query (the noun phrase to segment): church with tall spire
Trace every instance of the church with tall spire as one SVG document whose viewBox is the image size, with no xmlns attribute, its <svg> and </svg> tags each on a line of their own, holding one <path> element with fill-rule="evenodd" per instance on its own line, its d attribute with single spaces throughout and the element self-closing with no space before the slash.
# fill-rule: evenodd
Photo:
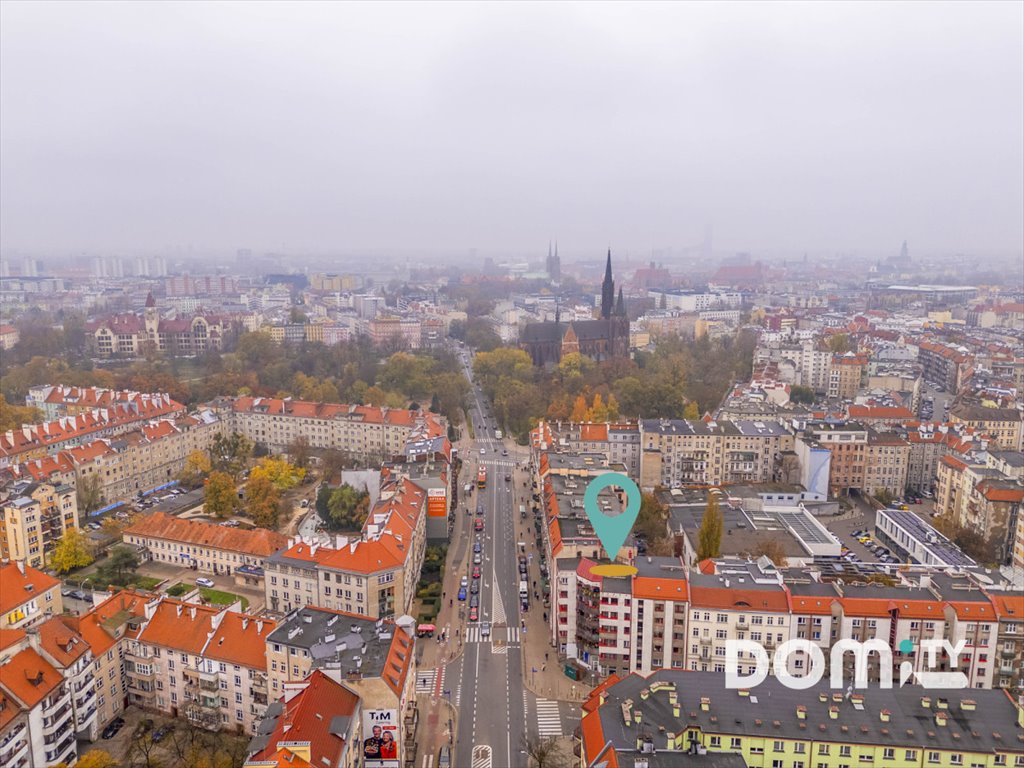
<svg viewBox="0 0 1024 768">
<path fill-rule="evenodd" d="M 526 325 L 520 336 L 519 347 L 530 354 L 533 364 L 539 367 L 557 364 L 567 354 L 578 352 L 597 361 L 628 356 L 630 323 L 621 286 L 617 294 L 613 275 L 611 253 L 609 248 L 602 285 L 598 317 L 590 320 L 561 321 L 560 312 L 556 312 L 555 322 L 533 323 Z M 556 245 L 553 254 L 549 246 L 548 269 L 550 276 L 554 259 L 555 269 L 559 269 Z"/>
</svg>

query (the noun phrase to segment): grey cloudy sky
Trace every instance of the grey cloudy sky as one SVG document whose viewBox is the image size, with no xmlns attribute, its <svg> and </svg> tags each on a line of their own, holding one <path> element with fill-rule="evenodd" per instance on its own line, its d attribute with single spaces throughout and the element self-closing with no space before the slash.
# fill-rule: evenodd
<svg viewBox="0 0 1024 768">
<path fill-rule="evenodd" d="M 0 11 L 0 245 L 9 249 L 155 249 L 186 243 L 208 248 L 281 247 L 310 250 L 456 248 L 543 249 L 551 236 L 573 249 L 612 247 L 634 252 L 697 243 L 709 223 L 722 250 L 892 251 L 908 238 L 917 251 L 1020 251 L 1024 237 L 1024 5 L 1020 3 L 552 4 L 109 3 L 4 2 Z"/>
</svg>

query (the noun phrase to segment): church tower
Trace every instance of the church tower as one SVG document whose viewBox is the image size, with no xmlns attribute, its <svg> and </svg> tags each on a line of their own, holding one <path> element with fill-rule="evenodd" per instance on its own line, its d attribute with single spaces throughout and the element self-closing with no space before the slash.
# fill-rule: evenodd
<svg viewBox="0 0 1024 768">
<path fill-rule="evenodd" d="M 615 298 L 614 282 L 612 276 L 611 253 L 609 248 L 607 256 L 605 275 L 602 285 L 601 312 L 600 319 L 610 319 L 613 313 Z"/>
</svg>

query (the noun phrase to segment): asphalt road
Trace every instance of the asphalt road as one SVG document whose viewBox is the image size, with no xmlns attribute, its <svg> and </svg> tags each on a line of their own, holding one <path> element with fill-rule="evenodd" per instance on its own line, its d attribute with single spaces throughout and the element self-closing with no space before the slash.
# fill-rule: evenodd
<svg viewBox="0 0 1024 768">
<path fill-rule="evenodd" d="M 471 413 L 475 432 L 474 455 L 464 458 L 473 468 L 465 476 L 472 479 L 480 461 L 489 469 L 487 487 L 476 491 L 467 502 L 472 509 L 481 501 L 484 506 L 485 531 L 478 535 L 467 525 L 462 540 L 453 543 L 456 557 L 470 547 L 475 537 L 480 537 L 483 558 L 480 594 L 480 620 L 491 622 L 492 638 L 482 638 L 479 633 L 480 622 L 470 623 L 461 658 L 449 666 L 445 689 L 460 688 L 458 700 L 458 728 L 453 765 L 526 766 L 522 733 L 536 735 L 536 718 L 528 722 L 527 713 L 535 708 L 534 696 L 523 685 L 523 663 L 521 645 L 517 638 L 520 622 L 516 545 L 513 524 L 518 495 L 504 478 L 513 471 L 516 458 L 500 454 L 508 446 L 493 438 L 493 428 L 484 424 L 482 393 L 474 385 Z"/>
</svg>

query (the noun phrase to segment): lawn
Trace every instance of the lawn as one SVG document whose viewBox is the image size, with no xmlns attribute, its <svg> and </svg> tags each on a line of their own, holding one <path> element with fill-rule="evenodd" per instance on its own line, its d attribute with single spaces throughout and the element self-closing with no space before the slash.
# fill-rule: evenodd
<svg viewBox="0 0 1024 768">
<path fill-rule="evenodd" d="M 210 588 L 200 587 L 200 593 L 203 598 L 216 605 L 228 605 L 232 604 L 237 600 L 241 600 L 242 611 L 247 610 L 249 601 L 243 596 Z"/>
<path fill-rule="evenodd" d="M 136 576 L 133 582 L 135 586 L 143 590 L 152 591 L 163 581 L 154 577 L 144 576 Z"/>
</svg>

